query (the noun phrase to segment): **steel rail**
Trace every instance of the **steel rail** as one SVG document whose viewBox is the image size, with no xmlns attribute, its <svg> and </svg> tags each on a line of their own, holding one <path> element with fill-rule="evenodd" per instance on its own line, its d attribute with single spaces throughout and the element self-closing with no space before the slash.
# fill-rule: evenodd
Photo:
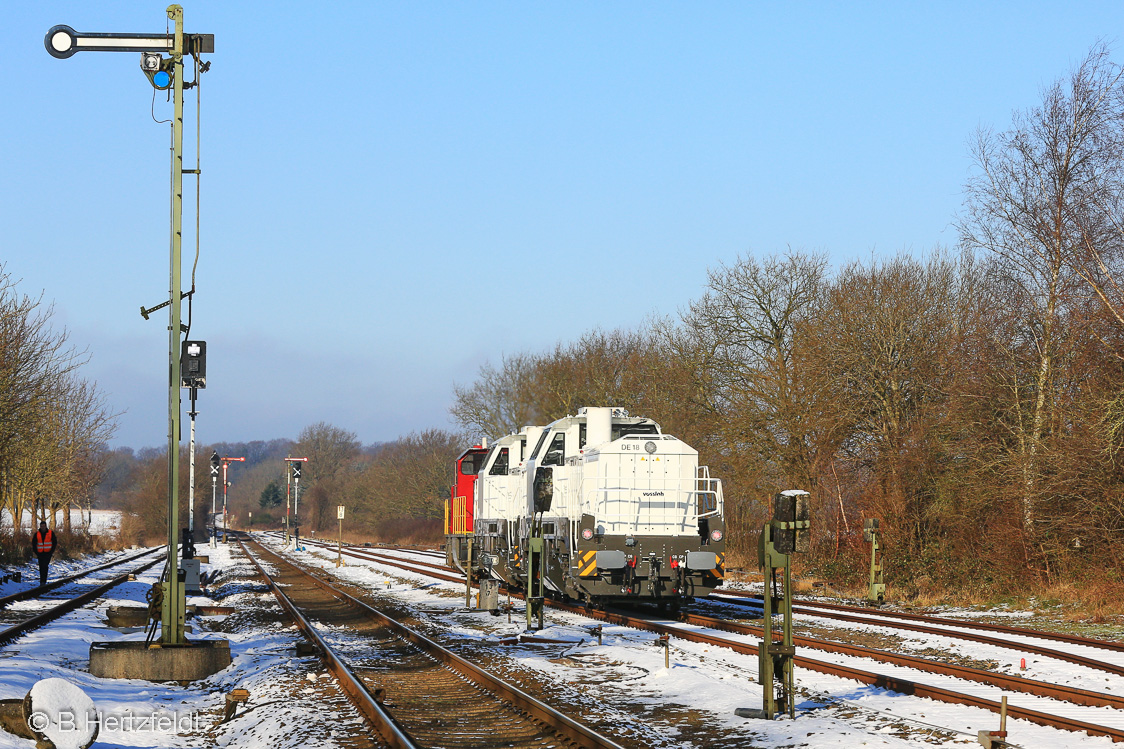
<svg viewBox="0 0 1124 749">
<path fill-rule="evenodd" d="M 318 586 L 351 605 L 359 608 L 391 630 L 398 636 L 412 643 L 434 658 L 471 681 L 499 695 L 540 722 L 549 726 L 566 738 L 593 749 L 623 749 L 618 744 L 583 725 L 557 710 L 543 703 L 485 670 L 356 598 L 340 590 L 318 576 L 287 562 L 299 570 Z M 258 544 L 260 549 L 277 558 L 286 561 L 281 555 Z"/>
<path fill-rule="evenodd" d="M 38 596 L 93 573 L 104 569 L 122 564 L 162 550 L 164 546 L 153 549 L 149 549 L 140 553 L 93 567 L 48 583 L 11 594 L 0 599 L 0 609 L 14 602 Z"/>
<path fill-rule="evenodd" d="M 796 666 L 826 674 L 833 675 L 892 690 L 903 694 L 929 698 L 947 703 L 973 706 L 999 712 L 999 702 L 913 681 L 898 677 L 870 672 L 838 664 L 834 664 L 796 655 L 794 662 Z M 555 607 L 617 624 L 646 630 L 704 644 L 728 648 L 745 655 L 757 655 L 759 647 L 630 616 L 614 611 L 588 611 L 584 608 L 553 602 Z M 1115 742 L 1124 741 L 1124 730 L 1045 713 L 1008 704 L 1007 715 L 1041 725 L 1109 737 Z"/>
<path fill-rule="evenodd" d="M 1124 709 L 1124 697 L 993 672 L 986 670 L 948 664 L 944 662 L 860 646 L 849 645 L 815 638 L 796 637 L 797 644 L 808 648 L 874 660 L 990 685 L 1014 691 L 1061 700 L 1084 706 L 1104 706 Z M 760 628 L 716 618 L 684 613 L 679 619 L 683 622 L 736 633 L 759 636 L 764 633 Z M 380 557 L 356 554 L 356 556 L 418 572 L 424 571 Z M 464 577 L 442 574 L 432 575 L 451 582 L 464 583 Z M 588 611 L 581 607 L 570 610 L 588 615 Z"/>
<path fill-rule="evenodd" d="M 452 572 L 456 573 L 457 571 L 445 565 L 427 562 L 400 557 L 389 556 L 384 553 L 365 551 L 353 551 L 353 556 L 365 557 L 373 559 L 392 561 L 399 561 L 438 571 L 443 573 L 448 572 Z M 330 545 L 327 549 L 331 550 Z"/>
<path fill-rule="evenodd" d="M 1124 697 L 993 672 L 986 670 L 954 665 L 935 660 L 906 655 L 878 649 L 843 644 L 817 638 L 797 637 L 796 642 L 804 647 L 856 657 L 864 657 L 873 660 L 990 685 L 1013 691 L 1061 700 L 1084 706 L 1105 706 L 1124 709 Z M 760 628 L 712 617 L 685 613 L 680 616 L 680 621 L 710 628 L 758 636 L 764 633 Z M 433 573 L 375 554 L 361 553 L 353 556 L 429 575 L 449 582 L 464 583 L 464 577 L 440 573 Z M 1041 647 L 1043 653 L 1094 668 L 1111 671 L 1114 667 L 1103 662 L 1062 653 Z M 996 645 L 1009 648 L 1015 645 L 995 640 Z M 846 618 L 861 623 L 871 623 L 857 618 Z M 423 563 L 416 563 L 428 567 L 434 566 Z"/>
<path fill-rule="evenodd" d="M 867 647 L 813 638 L 794 636 L 793 640 L 796 645 L 822 651 L 855 657 L 860 657 L 995 686 L 1004 689 L 1065 701 L 1084 706 L 1110 707 L 1124 709 L 1124 696 L 1097 692 L 969 667 Z M 681 622 L 735 633 L 758 636 L 763 634 L 762 628 L 698 614 L 684 613 L 680 618 Z M 783 639 L 775 634 L 774 639 Z"/>
<path fill-rule="evenodd" d="M 160 562 L 165 560 L 161 557 L 114 578 L 104 584 L 73 598 L 67 599 L 55 606 L 28 619 L 0 631 L 0 643 L 5 643 L 53 621 L 70 612 L 97 599 L 113 588 L 127 581 L 132 576 L 150 568 Z"/>
<path fill-rule="evenodd" d="M 402 567 L 398 562 L 407 562 L 438 571 L 443 573 L 456 571 L 447 566 L 416 560 L 387 556 L 369 548 L 343 547 L 342 554 L 372 561 L 387 561 L 391 566 Z M 327 542 L 312 541 L 306 539 L 302 542 L 331 551 L 338 551 L 338 545 Z M 460 580 L 463 582 L 463 575 Z"/>
<path fill-rule="evenodd" d="M 343 555 L 375 562 L 437 578 L 445 581 L 463 583 L 465 579 L 463 574 L 458 573 L 447 567 L 418 561 L 412 563 L 420 566 L 427 567 L 435 571 L 422 570 L 405 563 L 412 560 L 402 560 L 373 553 L 366 550 L 360 551 L 353 549 L 349 549 L 345 547 L 342 551 Z M 314 545 L 331 550 L 335 550 L 335 546 L 318 542 L 308 542 Z"/>
<path fill-rule="evenodd" d="M 922 670 L 963 678 L 977 671 L 980 679 L 971 679 L 1000 687 L 1058 699 L 1063 692 L 1073 698 L 1068 701 L 1089 706 L 1117 706 L 1115 696 L 1024 679 L 897 654 L 807 638 L 797 638 L 797 644 L 813 648 L 861 656 L 892 663 L 917 668 L 916 662 L 924 663 Z M 947 703 L 980 707 L 997 713 L 1001 710 L 999 702 L 909 680 L 796 655 L 795 665 L 822 673 L 854 680 L 909 695 L 929 698 Z M 612 611 L 601 611 L 549 600 L 547 604 L 552 607 L 596 619 L 709 645 L 728 648 L 742 654 L 757 656 L 757 646 L 662 624 Z M 1124 741 L 1124 730 L 1041 712 L 1008 704 L 1008 715 L 1044 726 L 1108 737 L 1115 742 Z M 682 622 L 745 634 L 762 634 L 761 629 L 700 615 L 686 614 Z M 465 578 L 429 572 L 397 563 L 373 560 L 453 582 L 463 583 Z M 1021 687 L 1034 684 L 1050 690 L 1057 694 L 1037 694 Z M 996 683 L 999 679 L 1010 680 L 1010 685 Z"/>
<path fill-rule="evenodd" d="M 920 624 L 879 622 L 856 615 L 834 612 L 825 612 L 794 605 L 793 612 L 812 616 L 885 627 L 977 642 L 1001 648 L 1026 652 L 1073 663 L 1120 676 L 1124 676 L 1124 667 L 1102 661 L 1086 656 L 1078 655 L 1039 645 L 1012 641 L 990 636 L 968 632 L 956 632 L 945 629 Z M 734 599 L 727 602 L 737 605 L 752 607 L 758 606 L 748 600 Z"/>
<path fill-rule="evenodd" d="M 942 625 L 999 632 L 1124 652 L 1124 642 L 1118 642 L 1009 626 L 970 622 L 947 618 L 887 611 L 872 612 L 862 608 L 829 603 L 800 600 L 799 605 L 840 612 L 854 612 L 857 616 L 845 614 L 830 614 L 794 609 L 798 613 L 858 623 L 879 625 L 877 621 L 862 617 L 890 617 Z M 915 625 L 885 624 L 900 629 L 975 641 L 1060 659 L 1118 675 L 1124 675 L 1124 668 L 1091 658 L 1073 655 L 1054 649 L 995 638 Z M 351 553 L 352 556 L 378 561 L 409 570 L 401 562 L 408 562 L 442 572 L 440 579 L 463 583 L 463 576 L 455 577 L 443 573 L 454 572 L 447 566 L 412 560 L 399 560 L 363 549 L 363 553 Z M 719 589 L 712 594 L 716 598 L 724 596 L 760 600 L 760 595 Z M 332 544 L 313 543 L 328 548 Z M 741 605 L 740 600 L 728 602 Z"/>
<path fill-rule="evenodd" d="M 849 612 L 873 618 L 890 618 L 998 632 L 1087 646 L 1120 652 L 1124 652 L 1124 642 L 1097 639 L 1064 633 L 1058 633 L 1041 630 L 919 614 L 882 610 L 873 610 L 855 606 L 799 599 L 799 603 L 804 606 L 832 611 Z M 760 595 L 743 591 L 723 590 L 715 591 L 715 595 L 760 600 Z M 828 616 L 825 614 L 811 614 L 818 616 Z"/>
<path fill-rule="evenodd" d="M 386 711 L 362 681 L 319 634 L 317 630 L 273 580 L 246 547 L 241 538 L 235 537 L 245 554 L 265 581 L 277 600 L 295 622 L 306 638 L 320 650 L 329 670 L 336 679 L 345 694 L 360 713 L 388 744 L 395 749 L 418 749 L 418 746 L 396 719 Z"/>
</svg>

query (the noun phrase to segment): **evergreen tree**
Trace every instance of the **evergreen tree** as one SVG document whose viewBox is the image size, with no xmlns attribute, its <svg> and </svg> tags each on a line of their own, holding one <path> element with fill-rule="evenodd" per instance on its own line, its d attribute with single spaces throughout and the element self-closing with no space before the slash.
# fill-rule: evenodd
<svg viewBox="0 0 1124 749">
<path fill-rule="evenodd" d="M 272 508 L 280 506 L 284 499 L 284 495 L 277 481 L 273 479 L 265 488 L 262 492 L 260 498 L 260 506 L 263 508 Z"/>
</svg>

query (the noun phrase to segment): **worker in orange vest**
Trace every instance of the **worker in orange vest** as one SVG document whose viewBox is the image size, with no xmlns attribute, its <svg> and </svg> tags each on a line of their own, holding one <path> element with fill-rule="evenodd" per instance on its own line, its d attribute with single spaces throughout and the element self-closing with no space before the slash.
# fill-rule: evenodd
<svg viewBox="0 0 1124 749">
<path fill-rule="evenodd" d="M 45 521 L 41 521 L 38 532 L 34 536 L 32 540 L 32 547 L 38 560 L 40 573 L 40 585 L 45 585 L 47 581 L 48 569 L 51 557 L 57 545 L 57 535 L 49 529 Z"/>
</svg>

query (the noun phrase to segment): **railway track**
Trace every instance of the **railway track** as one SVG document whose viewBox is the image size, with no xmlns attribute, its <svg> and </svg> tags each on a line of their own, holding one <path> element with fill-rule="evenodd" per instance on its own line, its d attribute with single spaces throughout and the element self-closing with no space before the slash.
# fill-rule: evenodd
<svg viewBox="0 0 1124 749">
<path fill-rule="evenodd" d="M 945 663 L 938 661 L 812 638 L 795 638 L 798 646 L 847 656 L 860 657 L 934 674 L 952 677 L 1044 698 L 1069 702 L 1080 706 L 1124 709 L 1124 699 L 1115 695 L 1074 688 Z M 677 624 L 653 620 L 617 610 L 601 611 L 554 601 L 547 601 L 554 608 L 608 622 L 704 644 L 727 648 L 746 655 L 757 655 L 757 646 L 700 631 L 682 628 L 681 624 L 757 637 L 763 634 L 763 629 L 724 619 L 683 612 Z M 954 704 L 968 705 L 999 712 L 1000 702 L 982 696 L 922 683 L 893 675 L 877 673 L 797 655 L 795 663 L 797 667 L 845 678 L 907 694 Z M 1109 737 L 1114 741 L 1124 741 L 1124 729 L 1102 725 L 1078 718 L 1008 704 L 1008 716 L 1041 725 Z M 394 557 L 381 553 L 344 547 L 343 554 L 464 585 L 465 577 L 442 566 Z M 314 542 L 323 547 L 337 548 L 332 545 Z"/>
<path fill-rule="evenodd" d="M 1118 675 L 1124 675 L 1124 667 L 1114 664 L 1024 642 L 978 634 L 980 630 L 1119 652 L 1124 652 L 1124 643 L 1032 629 L 916 614 L 871 610 L 858 607 L 802 600 L 794 601 L 793 611 L 804 615 L 886 627 L 973 641 L 1037 654 L 1071 662 Z M 712 595 L 713 600 L 762 609 L 761 595 L 731 590 Z"/>
<path fill-rule="evenodd" d="M 821 613 L 815 609 L 794 605 L 793 612 L 810 616 L 885 627 L 981 643 L 1000 648 L 1035 654 L 1124 677 L 1124 667 L 1089 657 L 1031 643 L 1019 642 L 968 632 L 960 632 L 929 626 L 904 623 L 889 623 L 875 619 L 846 614 Z M 760 602 L 737 601 L 740 605 L 760 609 Z M 726 621 L 723 617 L 712 617 L 698 616 L 699 619 Z M 829 641 L 812 638 L 797 638 L 819 643 L 825 643 Z M 1031 636 L 1050 639 L 1049 633 L 1039 633 Z M 1019 681 L 1028 681 L 1019 677 L 1010 677 Z M 1121 704 L 1114 707 L 1124 707 L 1124 699 Z M 829 649 L 824 646 L 817 649 Z"/>
<path fill-rule="evenodd" d="M 439 746 L 452 748 L 490 746 L 549 747 L 565 746 L 620 749 L 619 745 L 537 700 L 268 549 L 255 544 L 277 568 L 284 590 L 264 569 L 240 540 L 244 551 L 284 607 L 324 655 L 330 669 L 350 699 L 391 747 Z M 360 640 L 333 646 L 312 625 L 313 618 L 335 626 L 345 624 L 354 628 Z M 352 659 L 340 655 L 344 650 L 354 650 Z"/>
<path fill-rule="evenodd" d="M 832 653 L 864 658 L 994 686 L 1007 690 L 1060 700 L 1083 706 L 1102 706 L 1124 709 L 1124 697 L 993 672 L 987 670 L 954 665 L 931 659 L 905 655 L 872 648 L 844 644 L 818 638 L 799 637 L 795 639 L 799 646 Z M 1124 668 L 1102 661 L 1049 648 L 965 633 L 963 639 L 1030 652 L 1118 675 L 1124 675 Z M 354 556 L 434 576 L 446 581 L 464 584 L 464 576 L 458 573 L 451 574 L 447 567 L 416 561 L 405 563 L 401 559 L 375 553 L 356 553 L 352 550 Z M 724 618 L 683 612 L 678 619 L 683 622 L 750 636 L 763 636 L 762 628 L 730 621 Z M 1004 628 L 1015 630 L 1020 634 L 1082 644 L 1089 639 L 1065 635 L 1054 638 L 1049 633 L 1017 628 Z M 955 637 L 961 633 L 918 625 L 905 625 L 904 629 L 931 634 Z M 834 617 L 848 622 L 875 623 L 850 614 L 839 614 Z M 815 616 L 820 614 L 794 607 L 794 611 Z M 1112 646 L 1119 644 L 1090 640 Z"/>
<path fill-rule="evenodd" d="M 115 587 L 129 580 L 130 576 L 138 574 L 163 561 L 163 555 L 115 577 L 76 596 L 64 599 L 56 605 L 13 623 L 0 630 L 0 644 L 6 643 L 47 624 L 80 607 L 88 604 L 104 595 Z M 163 552 L 161 547 L 119 560 L 94 567 L 47 584 L 17 593 L 4 599 L 4 606 L 15 600 L 23 600 L 52 591 L 102 570 L 121 565 L 158 552 Z"/>
<path fill-rule="evenodd" d="M 43 585 L 37 586 L 21 591 L 16 592 L 0 598 L 0 610 L 13 603 L 30 598 L 37 597 L 96 572 L 126 563 L 154 553 L 158 549 L 150 549 L 139 553 L 83 570 L 77 573 L 54 580 Z"/>
</svg>

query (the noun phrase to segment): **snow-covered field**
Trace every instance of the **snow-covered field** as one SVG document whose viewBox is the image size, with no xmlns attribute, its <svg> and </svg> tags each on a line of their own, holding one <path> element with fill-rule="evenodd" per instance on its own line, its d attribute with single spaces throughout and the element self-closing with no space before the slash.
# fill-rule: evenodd
<svg viewBox="0 0 1124 749">
<path fill-rule="evenodd" d="M 580 690 L 583 700 L 598 699 L 611 711 L 625 700 L 650 704 L 654 713 L 673 705 L 701 716 L 714 733 L 714 746 L 913 747 L 940 745 L 977 746 L 977 730 L 998 728 L 998 716 L 986 710 L 915 698 L 848 680 L 798 669 L 795 677 L 801 694 L 796 721 L 784 719 L 769 723 L 736 717 L 736 707 L 761 707 L 761 687 L 756 683 L 757 659 L 720 648 L 672 639 L 672 668 L 664 668 L 662 649 L 653 646 L 656 634 L 606 624 L 601 647 L 587 629 L 598 622 L 549 608 L 543 637 L 576 640 L 563 656 L 532 645 L 505 649 L 518 666 L 558 682 L 561 688 Z M 415 607 L 430 610 L 429 618 L 451 637 L 498 640 L 522 632 L 523 622 L 449 608 L 463 602 L 463 587 L 371 561 L 345 557 L 347 566 L 337 571 L 334 551 L 308 546 L 294 557 Z M 1004 692 L 992 687 L 862 659 L 801 649 L 802 655 L 998 700 Z M 1124 678 L 1089 670 L 1077 665 L 1037 656 L 1028 659 L 1028 677 L 1120 694 Z M 1009 718 L 1009 741 L 1025 747 L 1109 747 L 1110 739 L 1052 729 Z M 1017 693 L 1008 695 L 1009 703 L 1110 726 L 1124 727 L 1124 713 L 1110 708 L 1088 708 Z M 898 633 L 915 649 L 937 647 L 953 650 L 973 658 L 1001 660 L 1006 670 L 1018 668 L 1017 651 L 945 638 Z M 650 725 L 654 745 L 693 746 L 701 744 L 675 742 L 679 730 L 674 720 L 654 720 Z M 1102 660 L 1124 663 L 1120 653 L 1065 645 L 1070 650 L 1088 651 Z M 830 621 L 830 626 L 885 631 L 878 626 Z M 757 644 L 755 639 L 727 633 L 715 633 L 729 639 Z M 928 731 L 933 727 L 942 729 L 936 738 Z M 670 626 L 699 629 L 669 621 Z"/>
<path fill-rule="evenodd" d="M 120 531 L 121 517 L 121 512 L 117 510 L 105 510 L 93 509 L 90 514 L 90 523 L 89 532 L 94 535 L 115 535 Z M 87 520 L 87 513 L 76 509 L 71 509 L 71 521 L 73 529 L 85 529 Z M 37 528 L 38 522 L 29 511 L 24 511 L 22 526 L 25 531 L 30 531 Z M 10 530 L 12 526 L 12 515 L 5 510 L 0 510 L 0 530 Z M 61 512 L 55 515 L 57 526 L 62 529 L 64 516 Z"/>
</svg>

